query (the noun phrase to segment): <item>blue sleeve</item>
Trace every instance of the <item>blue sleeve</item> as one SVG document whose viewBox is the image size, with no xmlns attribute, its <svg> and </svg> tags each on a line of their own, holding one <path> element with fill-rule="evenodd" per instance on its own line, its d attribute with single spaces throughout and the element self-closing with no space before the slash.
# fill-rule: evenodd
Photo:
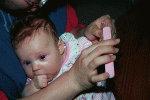
<svg viewBox="0 0 150 100">
<path fill-rule="evenodd" d="M 11 18 L 9 14 L 5 13 L 1 10 L 0 11 L 0 90 L 1 90 L 5 93 L 8 98 L 9 99 L 14 100 L 21 97 L 21 93 L 23 89 L 24 85 L 26 82 L 26 75 L 18 60 L 12 47 L 11 44 L 10 40 L 9 27 L 11 23 Z"/>
<path fill-rule="evenodd" d="M 64 7 L 62 7 L 58 8 L 55 12 L 51 12 L 49 15 L 49 17 L 51 20 L 55 25 L 59 36 L 64 33 L 66 29 L 67 19 L 67 9 L 65 5 Z"/>
</svg>

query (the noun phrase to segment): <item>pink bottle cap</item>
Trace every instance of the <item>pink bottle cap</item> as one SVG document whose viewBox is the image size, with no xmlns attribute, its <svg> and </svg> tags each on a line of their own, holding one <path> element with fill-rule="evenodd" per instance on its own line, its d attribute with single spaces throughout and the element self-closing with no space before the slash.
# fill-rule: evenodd
<svg viewBox="0 0 150 100">
<path fill-rule="evenodd" d="M 114 62 L 109 62 L 111 63 L 105 64 L 105 72 L 107 72 L 111 75 L 110 76 L 109 78 L 113 78 L 115 74 L 114 69 Z M 104 27 L 103 30 L 103 39 L 106 40 L 111 39 L 111 31 L 110 27 Z M 111 53 L 110 55 L 112 55 Z"/>
</svg>

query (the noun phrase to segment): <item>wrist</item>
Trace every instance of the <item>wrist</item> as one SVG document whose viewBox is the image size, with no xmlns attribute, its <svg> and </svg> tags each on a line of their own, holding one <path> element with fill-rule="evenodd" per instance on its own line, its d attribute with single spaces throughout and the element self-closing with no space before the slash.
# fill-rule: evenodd
<svg viewBox="0 0 150 100">
<path fill-rule="evenodd" d="M 69 75 L 68 80 L 68 84 L 70 84 L 70 88 L 72 88 L 75 92 L 79 93 L 83 91 L 83 89 L 80 83 L 77 78 L 77 76 L 73 69 L 75 68 L 71 68 L 70 71 L 69 71 L 66 73 L 68 77 Z"/>
<path fill-rule="evenodd" d="M 36 91 L 39 91 L 40 89 L 40 87 L 36 86 L 35 82 L 34 81 L 33 79 L 30 84 L 31 84 L 32 88 Z"/>
<path fill-rule="evenodd" d="M 75 68 L 76 64 L 75 62 L 74 67 L 71 68 L 69 72 L 68 70 L 68 76 L 70 76 L 70 78 L 69 79 L 72 84 L 71 84 L 74 90 L 78 92 L 79 93 L 89 88 L 85 86 L 87 85 L 83 82 L 82 77 L 80 77 L 80 76 L 76 68 L 76 66 Z"/>
</svg>

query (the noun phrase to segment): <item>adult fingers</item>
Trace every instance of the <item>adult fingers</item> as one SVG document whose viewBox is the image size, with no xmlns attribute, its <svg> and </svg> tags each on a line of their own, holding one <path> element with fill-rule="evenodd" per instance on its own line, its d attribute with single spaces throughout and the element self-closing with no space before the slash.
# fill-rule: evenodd
<svg viewBox="0 0 150 100">
<path fill-rule="evenodd" d="M 112 27 L 112 20 L 110 16 L 109 15 L 106 15 L 102 16 L 102 22 L 105 24 L 107 24 L 107 26 Z"/>
<path fill-rule="evenodd" d="M 86 58 L 91 60 L 99 56 L 101 56 L 107 54 L 108 55 L 109 54 L 113 54 L 118 52 L 119 50 L 120 49 L 110 46 L 101 46 L 99 47 L 98 47 L 95 49 L 90 53 L 89 54 Z"/>
<path fill-rule="evenodd" d="M 102 36 L 102 29 L 98 29 L 100 28 L 95 24 L 93 23 L 91 24 L 86 28 L 85 33 L 84 33 L 87 38 L 91 41 L 96 40 L 94 39 L 101 38 Z M 98 40 L 99 40 L 100 39 L 98 39 Z"/>
<path fill-rule="evenodd" d="M 103 30 L 99 28 L 98 27 L 97 25 L 93 25 L 93 29 L 92 34 L 97 38 L 102 38 L 102 36 Z"/>
<path fill-rule="evenodd" d="M 94 83 L 98 82 L 103 81 L 109 78 L 109 74 L 107 73 L 103 73 L 101 74 L 92 76 L 91 81 L 93 83 Z"/>
<path fill-rule="evenodd" d="M 114 55 L 105 55 L 97 57 L 90 61 L 90 63 L 88 65 L 89 68 L 93 70 L 100 66 L 101 65 L 111 62 L 113 62 L 116 58 L 116 56 Z"/>
<path fill-rule="evenodd" d="M 108 45 L 114 46 L 120 43 L 120 39 L 110 39 L 108 40 L 104 40 L 99 42 L 100 47 L 101 46 Z"/>
<path fill-rule="evenodd" d="M 111 46 L 101 46 L 103 47 L 99 47 L 94 50 L 87 56 L 85 60 L 88 62 L 89 62 L 89 66 L 88 67 L 93 70 L 94 69 L 95 69 L 99 66 L 113 61 L 117 58 L 116 57 L 115 55 L 107 55 L 110 54 L 118 53 L 119 49 Z"/>
<path fill-rule="evenodd" d="M 111 29 L 112 39 L 115 39 L 116 37 L 116 35 L 117 31 L 116 33 L 115 21 L 116 20 L 112 19 L 112 28 Z"/>
<path fill-rule="evenodd" d="M 84 57 L 88 55 L 89 55 L 90 51 L 91 52 L 98 47 L 102 46 L 111 45 L 109 46 L 114 46 L 118 44 L 119 44 L 120 40 L 121 39 L 110 39 L 112 40 L 107 40 L 101 41 L 92 45 L 89 47 L 85 49 L 81 52 L 81 56 L 85 56 Z"/>
<path fill-rule="evenodd" d="M 114 55 L 107 55 L 109 54 L 113 54 L 118 52 L 120 50 L 117 48 L 115 48 L 111 46 L 102 46 L 98 47 L 88 54 L 83 60 L 83 62 L 87 65 L 88 65 L 89 68 L 93 70 L 95 69 L 100 65 L 105 64 L 109 62 L 114 61 L 116 59 Z"/>
<path fill-rule="evenodd" d="M 84 58 L 89 55 L 92 51 L 95 50 L 96 48 L 99 47 L 99 49 L 101 49 L 101 50 L 98 51 L 103 51 L 104 52 L 105 50 L 103 50 L 100 48 L 101 46 L 106 46 L 106 45 L 114 46 L 120 43 L 119 42 L 120 42 L 120 39 L 114 39 L 112 40 L 112 39 L 110 40 L 101 41 L 95 44 L 94 44 L 93 45 L 85 49 L 82 51 L 80 56 L 81 58 Z M 107 48 L 107 49 L 109 49 Z M 89 59 L 89 58 L 88 59 Z"/>
</svg>

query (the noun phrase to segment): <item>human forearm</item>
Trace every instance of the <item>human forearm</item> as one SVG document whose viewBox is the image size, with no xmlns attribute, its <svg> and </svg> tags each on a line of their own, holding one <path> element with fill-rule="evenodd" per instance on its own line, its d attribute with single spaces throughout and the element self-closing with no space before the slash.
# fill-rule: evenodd
<svg viewBox="0 0 150 100">
<path fill-rule="evenodd" d="M 30 82 L 32 83 L 30 83 L 26 85 L 25 85 L 24 89 L 22 93 L 22 96 L 25 97 L 32 95 L 34 93 L 39 91 L 40 89 L 35 88 L 33 81 Z"/>
<path fill-rule="evenodd" d="M 59 77 L 45 88 L 44 88 L 30 96 L 19 100 L 37 100 L 38 97 L 38 100 L 72 100 L 75 96 L 81 92 L 90 88 L 94 85 L 93 83 L 99 82 L 105 80 L 109 77 L 109 74 L 107 73 L 98 74 L 96 69 L 101 65 L 114 61 L 117 58 L 113 55 L 104 55 L 107 54 L 116 54 L 119 50 L 116 48 L 113 47 L 118 44 L 119 44 L 120 40 L 118 38 L 117 40 L 111 39 L 112 40 L 107 40 L 94 44 L 88 48 L 83 50 L 73 66 L 70 70 Z"/>
<path fill-rule="evenodd" d="M 78 85 L 79 84 L 76 84 L 73 77 L 74 77 L 74 76 L 73 72 L 69 71 L 70 72 L 67 72 L 62 75 L 50 84 L 45 88 L 44 88 L 30 96 L 25 98 L 19 99 L 22 100 L 36 100 L 38 97 L 38 100 L 69 100 L 73 99 L 76 95 L 82 91 Z"/>
</svg>

